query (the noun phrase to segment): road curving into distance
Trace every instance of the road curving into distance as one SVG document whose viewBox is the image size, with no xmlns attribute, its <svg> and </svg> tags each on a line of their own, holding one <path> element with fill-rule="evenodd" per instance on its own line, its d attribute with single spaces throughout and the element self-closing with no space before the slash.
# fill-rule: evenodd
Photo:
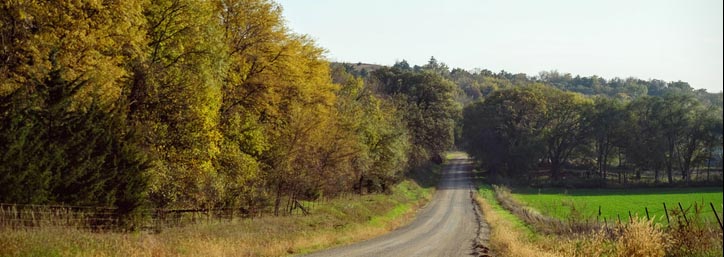
<svg viewBox="0 0 724 257">
<path fill-rule="evenodd" d="M 377 257 L 424 256 L 428 257 L 441 256 L 449 257 L 460 256 L 481 256 L 479 245 L 487 241 L 488 229 L 471 198 L 474 193 L 470 169 L 470 162 L 464 158 L 458 158 L 450 161 L 443 169 L 443 175 L 434 198 L 427 206 L 419 211 L 415 220 L 406 226 L 379 237 L 353 244 L 304 255 L 306 257 L 338 257 L 373 256 Z"/>
</svg>

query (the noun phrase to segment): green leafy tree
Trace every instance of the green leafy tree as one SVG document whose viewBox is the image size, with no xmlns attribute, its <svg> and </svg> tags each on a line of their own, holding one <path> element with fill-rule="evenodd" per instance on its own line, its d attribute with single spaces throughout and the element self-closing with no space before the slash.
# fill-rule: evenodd
<svg viewBox="0 0 724 257">
<path fill-rule="evenodd" d="M 5 125 L 1 127 L 2 155 L 3 164 L 0 168 L 0 185 L 3 189 L 0 194 L 0 201 L 5 202 L 39 204 L 56 203 L 91 206 L 116 206 L 119 214 L 130 215 L 146 202 L 149 163 L 143 151 L 138 147 L 136 137 L 125 123 L 122 110 L 123 104 L 119 102 L 119 106 L 107 110 L 95 104 L 91 104 L 87 110 L 78 110 L 73 107 L 73 99 L 79 90 L 71 90 L 89 85 L 85 82 L 68 82 L 61 78 L 62 68 L 56 68 L 42 84 L 34 85 L 38 90 L 27 98 L 16 98 L 21 94 L 13 94 L 3 99 L 3 107 L 13 106 L 13 109 L 4 109 L 0 117 Z M 27 101 L 39 104 L 39 106 L 27 106 Z"/>
<path fill-rule="evenodd" d="M 585 115 L 590 123 L 590 135 L 592 140 L 595 157 L 596 168 L 601 178 L 606 179 L 608 174 L 609 164 L 615 147 L 622 144 L 624 140 L 624 131 L 626 127 L 625 121 L 626 116 L 623 103 L 619 100 L 601 97 L 597 97 L 592 108 Z"/>
<path fill-rule="evenodd" d="M 338 93 L 337 104 L 339 128 L 354 133 L 349 137 L 354 139 L 352 148 L 356 150 L 355 154 L 350 156 L 349 161 L 356 180 L 354 187 L 359 193 L 379 191 L 384 191 L 393 183 L 399 181 L 406 170 L 407 159 L 407 152 L 409 145 L 406 128 L 400 121 L 399 113 L 391 104 L 376 96 L 371 88 L 365 85 L 361 79 L 352 76 L 341 67 L 337 66 L 332 69 L 333 82 L 341 84 L 341 88 Z"/>
<path fill-rule="evenodd" d="M 698 103 L 691 95 L 673 93 L 669 93 L 663 97 L 662 104 L 656 114 L 657 121 L 660 123 L 661 129 L 666 145 L 666 149 L 664 161 L 667 171 L 668 182 L 673 184 L 673 171 L 679 159 L 683 157 L 678 149 L 687 139 L 686 135 L 688 127 L 692 122 L 692 115 Z M 682 169 L 682 178 L 686 179 L 688 171 Z"/>
<path fill-rule="evenodd" d="M 663 167 L 665 160 L 666 142 L 661 125 L 658 121 L 657 112 L 662 105 L 662 99 L 658 97 L 643 97 L 633 101 L 627 105 L 625 110 L 627 114 L 624 124 L 618 124 L 626 127 L 619 127 L 619 135 L 629 143 L 626 144 L 626 155 L 634 164 L 638 166 L 638 170 L 647 169 L 654 169 L 655 182 L 659 182 L 659 173 Z M 623 128 L 630 128 L 624 131 Z M 638 172 L 636 176 L 640 176 Z"/>
<path fill-rule="evenodd" d="M 437 74 L 426 71 L 418 72 L 403 71 L 398 69 L 383 68 L 375 71 L 373 75 L 379 86 L 381 92 L 394 98 L 398 109 L 402 112 L 411 140 L 411 148 L 409 160 L 412 167 L 416 167 L 431 159 L 441 161 L 441 153 L 454 145 L 455 118 L 459 117 L 460 107 L 453 100 L 455 87 L 451 82 Z"/>
<path fill-rule="evenodd" d="M 542 91 L 546 100 L 546 118 L 547 122 L 542 133 L 542 137 L 546 144 L 547 157 L 550 162 L 552 179 L 556 180 L 560 178 L 561 166 L 566 163 L 569 157 L 574 150 L 582 145 L 588 133 L 589 127 L 589 122 L 584 114 L 592 106 L 592 101 L 579 94 L 567 92 L 563 92 L 555 89 L 547 89 L 543 87 L 535 89 Z"/>
<path fill-rule="evenodd" d="M 225 68 L 225 45 L 218 39 L 223 36 L 212 3 L 180 0 L 154 1 L 143 11 L 148 25 L 146 55 L 132 68 L 135 72 L 128 96 L 131 103 L 129 117 L 144 139 L 144 144 L 155 161 L 151 187 L 152 200 L 161 206 L 215 206 L 222 187 L 214 162 L 220 154 L 221 137 L 218 124 L 218 112 L 221 102 L 221 73 Z"/>
<path fill-rule="evenodd" d="M 545 143 L 542 132 L 547 123 L 546 116 L 547 104 L 542 93 L 534 88 L 516 88 L 493 92 L 488 98 L 467 108 L 464 113 L 463 136 L 466 140 L 465 149 L 480 159 L 484 161 L 490 172 L 495 176 L 512 177 L 518 175 L 525 176 L 541 157 L 545 156 Z"/>
</svg>

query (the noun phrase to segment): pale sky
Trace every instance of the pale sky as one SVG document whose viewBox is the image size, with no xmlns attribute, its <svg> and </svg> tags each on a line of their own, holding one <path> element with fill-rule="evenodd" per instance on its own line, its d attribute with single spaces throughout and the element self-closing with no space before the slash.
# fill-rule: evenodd
<svg viewBox="0 0 724 257">
<path fill-rule="evenodd" d="M 585 76 L 596 75 L 609 79 L 615 77 L 655 78 L 670 81 L 682 80 L 690 83 L 695 89 L 704 88 L 711 92 L 721 92 L 723 87 L 723 21 L 721 0 L 548 0 L 345 0 L 277 0 L 283 7 L 288 26 L 297 33 L 310 35 L 322 47 L 328 50 L 327 58 L 333 61 L 390 65 L 405 58 L 411 65 L 424 65 L 432 55 L 452 68 L 458 67 L 470 70 L 476 68 L 532 75 L 551 70 Z"/>
</svg>

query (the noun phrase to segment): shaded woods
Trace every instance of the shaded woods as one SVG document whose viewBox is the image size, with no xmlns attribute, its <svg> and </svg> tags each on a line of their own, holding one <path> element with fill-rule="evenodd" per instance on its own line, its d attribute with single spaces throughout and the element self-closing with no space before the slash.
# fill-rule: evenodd
<svg viewBox="0 0 724 257">
<path fill-rule="evenodd" d="M 462 135 L 463 147 L 486 167 L 495 178 L 512 179 L 520 183 L 529 184 L 540 183 L 540 175 L 548 178 L 543 183 L 561 184 L 602 185 L 613 182 L 621 184 L 644 182 L 648 183 L 675 182 L 691 183 L 693 179 L 708 181 L 721 181 L 722 149 L 722 115 L 721 94 L 712 94 L 693 91 L 690 87 L 682 89 L 676 88 L 672 82 L 661 95 L 646 95 L 635 97 L 612 97 L 604 95 L 587 96 L 582 94 L 558 89 L 543 79 L 526 85 L 495 91 L 466 107 L 464 111 Z"/>
</svg>

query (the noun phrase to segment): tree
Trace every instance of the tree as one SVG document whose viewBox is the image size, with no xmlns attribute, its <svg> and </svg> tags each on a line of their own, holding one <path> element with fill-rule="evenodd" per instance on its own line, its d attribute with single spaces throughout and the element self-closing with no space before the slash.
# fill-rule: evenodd
<svg viewBox="0 0 724 257">
<path fill-rule="evenodd" d="M 711 162 L 715 158 L 714 153 L 718 148 L 721 155 L 721 150 L 724 148 L 722 140 L 723 136 L 723 128 L 724 126 L 722 120 L 722 107 L 717 107 L 712 106 L 707 109 L 707 113 L 704 117 L 706 119 L 704 124 L 705 132 L 704 143 L 706 163 L 707 181 L 710 177 Z M 721 161 L 721 156 L 722 155 L 718 156 Z"/>
<path fill-rule="evenodd" d="M 637 166 L 639 171 L 643 169 L 653 169 L 655 182 L 659 182 L 659 171 L 663 168 L 662 165 L 665 161 L 666 141 L 661 126 L 662 124 L 658 122 L 658 111 L 662 104 L 662 99 L 658 97 L 643 97 L 633 101 L 627 105 L 625 110 L 627 114 L 625 123 L 630 129 L 625 133 L 621 134 L 628 143 L 626 144 L 626 156 Z M 637 172 L 637 178 L 641 174 Z"/>
<path fill-rule="evenodd" d="M 689 182 L 691 178 L 691 169 L 696 159 L 702 159 L 697 157 L 702 155 L 704 150 L 704 141 L 707 137 L 711 127 L 716 123 L 713 113 L 708 110 L 697 101 L 695 101 L 690 111 L 691 111 L 689 120 L 684 131 L 684 138 L 683 140 L 676 150 L 679 154 L 679 165 L 683 180 Z"/>
<path fill-rule="evenodd" d="M 547 123 L 543 132 L 543 137 L 546 143 L 547 156 L 551 164 L 551 175 L 552 179 L 556 180 L 560 178 L 561 165 L 565 163 L 568 159 L 573 150 L 582 145 L 589 129 L 589 122 L 584 114 L 591 107 L 592 101 L 578 94 L 567 92 L 563 92 L 553 89 L 540 88 L 546 98 L 546 117 Z"/>
<path fill-rule="evenodd" d="M 609 161 L 614 147 L 621 144 L 624 140 L 623 135 L 625 127 L 625 115 L 622 102 L 616 100 L 599 97 L 595 99 L 593 108 L 588 110 L 586 119 L 590 122 L 591 134 L 594 146 L 594 150 L 596 154 L 595 161 L 597 165 L 597 169 L 601 178 L 606 179 Z"/>
<path fill-rule="evenodd" d="M 18 90 L 33 91 L 35 85 L 42 85 L 50 72 L 57 71 L 62 79 L 71 82 L 85 81 L 88 85 L 70 90 L 77 90 L 73 97 L 75 107 L 84 108 L 94 101 L 102 107 L 107 107 L 119 98 L 128 74 L 126 61 L 138 58 L 146 41 L 142 29 L 145 24 L 142 13 L 143 1 L 97 2 L 69 2 L 65 1 L 33 2 L 15 2 L 4 3 L 0 15 L 0 95 L 7 95 Z"/>
<path fill-rule="evenodd" d="M 460 107 L 453 102 L 454 84 L 437 74 L 425 71 L 417 72 L 408 72 L 397 69 L 384 68 L 374 71 L 373 75 L 379 85 L 379 89 L 382 93 L 393 97 L 398 109 L 403 112 L 406 125 L 411 137 L 411 154 L 409 159 L 411 167 L 416 167 L 432 159 L 440 161 L 442 152 L 450 148 L 454 142 L 454 119 L 459 116 Z"/>
<path fill-rule="evenodd" d="M 220 154 L 221 138 L 218 123 L 219 118 L 221 78 L 225 67 L 225 46 L 221 40 L 222 34 L 212 3 L 182 0 L 154 1 L 143 11 L 148 24 L 146 34 L 149 39 L 144 58 L 134 63 L 134 74 L 128 95 L 130 106 L 129 117 L 133 125 L 144 138 L 144 146 L 155 161 L 151 187 L 151 198 L 160 206 L 208 207 L 216 205 L 222 187 L 214 163 Z"/>
<path fill-rule="evenodd" d="M 692 115 L 698 103 L 692 96 L 683 94 L 669 93 L 663 97 L 662 105 L 656 114 L 657 120 L 660 124 L 663 136 L 666 143 L 666 149 L 664 161 L 667 169 L 668 182 L 673 184 L 673 172 L 674 166 L 679 159 L 683 157 L 680 147 L 682 143 L 687 139 L 685 134 L 688 126 L 692 123 Z M 686 179 L 688 175 L 688 170 L 682 170 L 682 178 Z"/>
<path fill-rule="evenodd" d="M 145 40 L 142 28 L 145 24 L 142 13 L 142 1 L 102 2 L 77 2 L 50 1 L 46 2 L 7 2 L 0 11 L 0 35 L 2 46 L 0 50 L 0 119 L 4 125 L 0 127 L 2 158 L 0 185 L 3 189 L 2 202 L 33 203 L 61 203 L 77 205 L 117 206 L 122 214 L 130 213 L 145 202 L 148 164 L 146 156 L 138 146 L 136 134 L 126 125 L 125 116 L 126 101 L 122 95 L 129 80 L 130 69 L 126 61 L 140 58 Z"/>
<path fill-rule="evenodd" d="M 33 100 L 14 94 L 2 99 L 4 107 L 14 106 L 14 109 L 3 109 L 0 119 L 4 125 L 0 127 L 0 138 L 2 154 L 0 158 L 3 164 L 0 168 L 0 202 L 39 204 L 55 203 L 75 205 L 104 206 L 116 206 L 118 215 L 130 215 L 146 202 L 149 162 L 138 145 L 136 135 L 125 123 L 122 110 L 124 106 L 121 102 L 109 111 L 92 102 L 86 111 L 74 109 L 72 100 L 79 90 L 70 90 L 89 84 L 85 82 L 69 82 L 62 78 L 62 68 L 56 68 L 42 84 L 34 85 L 38 90 L 29 96 Z M 41 106 L 26 106 L 27 102 L 37 103 Z"/>
<path fill-rule="evenodd" d="M 510 177 L 517 176 L 525 177 L 528 172 L 545 153 L 544 143 L 541 132 L 547 124 L 546 117 L 547 105 L 541 92 L 534 88 L 517 88 L 494 92 L 483 101 L 466 108 L 463 120 L 463 137 L 466 141 L 465 148 L 477 158 L 484 162 L 494 176 Z"/>
<path fill-rule="evenodd" d="M 350 158 L 350 166 L 357 179 L 355 188 L 359 193 L 381 191 L 385 191 L 390 188 L 390 184 L 397 182 L 406 171 L 407 155 L 409 143 L 406 127 L 400 122 L 401 118 L 393 105 L 375 95 L 369 86 L 365 86 L 361 79 L 353 77 L 340 67 L 333 67 L 332 72 L 333 81 L 341 85 L 337 100 L 338 120 L 340 129 L 355 133 L 350 137 L 354 139 L 356 154 Z"/>
</svg>

